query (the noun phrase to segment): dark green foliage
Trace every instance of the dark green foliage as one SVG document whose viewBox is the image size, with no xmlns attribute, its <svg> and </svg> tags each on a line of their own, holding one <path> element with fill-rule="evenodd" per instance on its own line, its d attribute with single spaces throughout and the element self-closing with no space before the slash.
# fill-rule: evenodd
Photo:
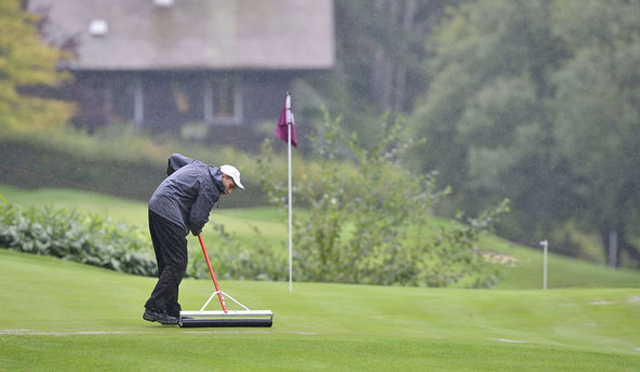
<svg viewBox="0 0 640 372">
<path fill-rule="evenodd" d="M 118 156 L 115 146 L 109 154 L 86 154 L 70 139 L 67 143 L 55 141 L 48 142 L 37 139 L 10 137 L 0 139 L 0 156 L 4 161 L 0 166 L 3 170 L 0 174 L 0 183 L 18 186 L 23 188 L 64 187 L 78 188 L 118 196 L 141 200 L 148 199 L 157 185 L 161 182 L 164 175 L 164 163 L 141 158 L 124 159 Z"/>
<path fill-rule="evenodd" d="M 597 231 L 605 247 L 611 232 L 617 232 L 619 249 L 631 258 L 627 263 L 633 265 L 640 261 L 637 239 L 638 211 L 640 204 L 639 170 L 640 86 L 640 0 L 617 0 L 606 2 L 595 0 L 481 0 L 465 3 L 449 11 L 427 41 L 429 56 L 423 63 L 429 75 L 429 90 L 416 103 L 411 122 L 415 135 L 428 138 L 429 144 L 414 153 L 413 160 L 419 170 L 438 169 L 442 180 L 459 192 L 455 206 L 438 211 L 452 215 L 452 209 L 478 210 L 507 196 L 513 203 L 513 217 L 498 227 L 501 234 L 517 241 L 536 242 L 561 233 L 562 227 L 572 225 L 589 234 Z M 567 244 L 580 245 L 578 240 Z"/>
<path fill-rule="evenodd" d="M 247 186 L 247 190 L 227 197 L 221 203 L 225 208 L 253 206 L 264 204 L 261 190 L 252 180 L 252 159 L 238 152 L 216 148 L 214 149 L 175 143 L 163 147 L 141 137 L 125 133 L 117 136 L 105 134 L 90 136 L 68 131 L 63 131 L 46 135 L 14 135 L 0 136 L 0 179 L 0 183 L 28 189 L 50 187 L 74 188 L 138 200 L 147 201 L 155 189 L 165 176 L 166 160 L 174 152 L 180 152 L 182 148 L 188 150 L 183 154 L 217 165 L 225 163 L 236 164 L 241 170 Z"/>
<path fill-rule="evenodd" d="M 335 10 L 336 52 L 338 67 L 330 74 L 324 74 L 312 80 L 312 85 L 326 98 L 326 104 L 331 112 L 343 115 L 345 119 L 343 123 L 348 132 L 355 131 L 366 148 L 370 147 L 377 137 L 376 119 L 381 113 L 390 111 L 396 114 L 402 114 L 411 110 L 416 96 L 423 93 L 428 88 L 426 76 L 422 63 L 426 55 L 424 40 L 429 37 L 431 30 L 437 23 L 447 7 L 457 5 L 461 0 L 414 1 L 396 0 L 336 0 L 334 4 Z"/>
<path fill-rule="evenodd" d="M 94 215 L 87 216 L 74 211 L 56 210 L 49 207 L 39 208 L 24 208 L 2 200 L 0 204 L 0 247 L 18 251 L 42 255 L 48 255 L 68 260 L 137 275 L 153 276 L 157 274 L 155 259 L 150 255 L 149 240 L 140 230 L 122 223 L 115 223 L 109 219 Z"/>
</svg>

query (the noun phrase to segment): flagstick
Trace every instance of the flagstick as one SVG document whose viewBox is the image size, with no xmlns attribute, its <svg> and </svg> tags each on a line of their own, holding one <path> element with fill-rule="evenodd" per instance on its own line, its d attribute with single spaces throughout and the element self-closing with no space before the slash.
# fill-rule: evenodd
<svg viewBox="0 0 640 372">
<path fill-rule="evenodd" d="M 288 199 L 289 237 L 289 291 L 292 292 L 292 276 L 293 272 L 292 267 L 292 172 L 291 149 L 292 136 L 291 109 L 291 96 L 289 92 L 287 92 L 286 103 L 286 119 L 288 130 Z"/>
</svg>

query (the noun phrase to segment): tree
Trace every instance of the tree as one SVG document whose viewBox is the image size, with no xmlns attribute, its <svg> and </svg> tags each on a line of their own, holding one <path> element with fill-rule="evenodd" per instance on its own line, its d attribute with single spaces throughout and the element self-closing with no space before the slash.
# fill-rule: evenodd
<svg viewBox="0 0 640 372">
<path fill-rule="evenodd" d="M 42 44 L 38 34 L 38 29 L 41 19 L 26 12 L 23 7 L 24 3 L 19 0 L 5 0 L 0 3 L 0 23 L 2 30 L 0 38 L 0 131 L 5 133 L 9 131 L 39 131 L 66 123 L 73 111 L 72 105 L 59 101 L 21 93 L 21 89 L 25 87 L 48 86 L 57 86 L 70 77 L 66 74 L 56 71 L 56 64 L 61 54 L 60 51 Z"/>
<path fill-rule="evenodd" d="M 366 146 L 372 146 L 378 134 L 378 128 L 372 125 L 382 113 L 389 111 L 395 114 L 403 114 L 412 110 L 414 98 L 426 90 L 426 81 L 422 63 L 425 57 L 424 41 L 433 26 L 444 12 L 444 8 L 461 0 L 335 0 L 337 54 L 338 66 L 335 73 L 328 80 L 325 75 L 313 82 L 328 98 L 328 108 L 335 113 L 341 113 L 344 117 L 343 125 L 350 131 L 355 131 Z"/>
<path fill-rule="evenodd" d="M 555 220 L 547 218 L 550 206 L 557 206 L 559 200 L 547 194 L 542 186 L 564 174 L 565 163 L 551 151 L 555 145 L 544 108 L 546 98 L 550 96 L 553 90 L 548 81 L 553 69 L 563 58 L 561 44 L 552 34 L 547 1 L 517 1 L 483 0 L 452 10 L 434 32 L 427 49 L 432 53 L 427 66 L 430 79 L 430 91 L 417 103 L 411 121 L 417 136 L 427 138 L 428 144 L 413 156 L 421 169 L 438 169 L 443 181 L 452 185 L 459 195 L 457 207 L 476 212 L 489 202 L 495 202 L 506 196 L 513 202 L 515 228 L 523 222 L 517 210 L 525 210 L 529 217 L 549 225 Z"/>
<path fill-rule="evenodd" d="M 637 150 L 640 140 L 639 101 L 639 1 L 620 0 L 612 2 L 549 0 L 480 0 L 452 10 L 434 31 L 428 45 L 431 54 L 427 64 L 430 86 L 428 93 L 417 102 L 411 121 L 416 136 L 426 136 L 429 145 L 414 155 L 413 162 L 422 169 L 438 169 L 442 179 L 460 193 L 455 207 L 473 211 L 485 203 L 508 197 L 512 202 L 512 219 L 499 227 L 501 232 L 514 239 L 535 242 L 567 223 L 577 220 L 584 231 L 598 230 L 606 242 L 611 231 L 616 231 L 622 247 L 630 256 L 637 257 L 629 227 L 638 222 L 639 195 Z"/>
<path fill-rule="evenodd" d="M 640 263 L 640 253 L 632 242 L 638 233 L 634 231 L 639 222 L 640 196 L 640 75 L 640 1 L 617 0 L 604 3 L 595 0 L 583 1 L 557 1 L 555 5 L 555 31 L 568 47 L 573 57 L 552 76 L 557 88 L 554 100 L 549 103 L 549 109 L 555 124 L 554 133 L 560 145 L 559 149 L 568 160 L 572 170 L 579 178 L 579 183 L 575 185 L 581 201 L 580 220 L 586 228 L 596 228 L 602 237 L 603 245 L 607 248 L 610 233 L 616 232 L 621 250 L 617 251 L 616 265 L 622 250 Z"/>
</svg>

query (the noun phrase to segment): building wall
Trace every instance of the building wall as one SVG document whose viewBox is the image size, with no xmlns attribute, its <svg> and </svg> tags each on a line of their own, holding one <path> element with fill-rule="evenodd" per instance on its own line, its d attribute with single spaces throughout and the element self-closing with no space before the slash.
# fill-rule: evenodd
<svg viewBox="0 0 640 372">
<path fill-rule="evenodd" d="M 250 149 L 256 148 L 270 129 L 265 127 L 275 125 L 294 74 L 279 72 L 272 73 L 268 72 L 199 72 L 87 72 L 77 73 L 72 96 L 79 101 L 79 110 L 74 120 L 76 125 L 86 128 L 91 132 L 107 126 L 131 126 L 144 133 L 182 135 L 186 127 L 206 127 L 206 139 L 214 143 L 227 144 Z"/>
</svg>

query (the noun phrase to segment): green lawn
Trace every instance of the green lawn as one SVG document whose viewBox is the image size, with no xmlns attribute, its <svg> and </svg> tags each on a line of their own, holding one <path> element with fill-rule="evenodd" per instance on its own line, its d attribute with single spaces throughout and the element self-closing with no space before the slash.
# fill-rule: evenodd
<svg viewBox="0 0 640 372">
<path fill-rule="evenodd" d="M 221 288 L 255 309 L 270 308 L 276 313 L 272 329 L 182 329 L 141 320 L 142 306 L 154 284 L 154 279 L 137 277 L 51 258 L 0 250 L 0 281 L 4 284 L 0 292 L 0 371 L 56 371 L 60 370 L 101 371 L 212 371 L 386 371 L 390 369 L 414 371 L 494 371 L 498 370 L 557 371 L 636 371 L 640 369 L 640 289 L 579 289 L 499 291 L 436 289 L 297 283 L 289 294 L 287 283 L 222 281 Z M 198 309 L 213 289 L 207 280 L 186 280 L 181 287 L 181 303 L 185 309 Z"/>
<path fill-rule="evenodd" d="M 284 282 L 221 281 L 221 288 L 252 308 L 274 310 L 274 328 L 182 329 L 141 320 L 144 303 L 156 279 L 139 277 L 51 258 L 0 249 L 0 371 L 329 371 L 582 371 L 639 371 L 640 363 L 640 273 L 610 269 L 553 255 L 550 259 L 549 291 L 540 290 L 542 257 L 539 252 L 491 237 L 482 242 L 482 248 L 517 259 L 514 265 L 503 265 L 505 277 L 496 290 L 438 289 L 303 283 L 295 283 L 292 294 Z M 25 205 L 45 205 L 107 215 L 146 228 L 146 203 L 68 190 L 43 190 L 27 192 L 2 186 L 0 192 L 10 201 Z M 219 210 L 214 210 L 214 218 L 234 233 L 253 234 L 254 227 L 277 243 L 287 234 L 282 212 L 269 209 Z M 184 309 L 199 309 L 214 287 L 209 280 L 185 280 L 180 287 L 180 300 Z"/>
</svg>

